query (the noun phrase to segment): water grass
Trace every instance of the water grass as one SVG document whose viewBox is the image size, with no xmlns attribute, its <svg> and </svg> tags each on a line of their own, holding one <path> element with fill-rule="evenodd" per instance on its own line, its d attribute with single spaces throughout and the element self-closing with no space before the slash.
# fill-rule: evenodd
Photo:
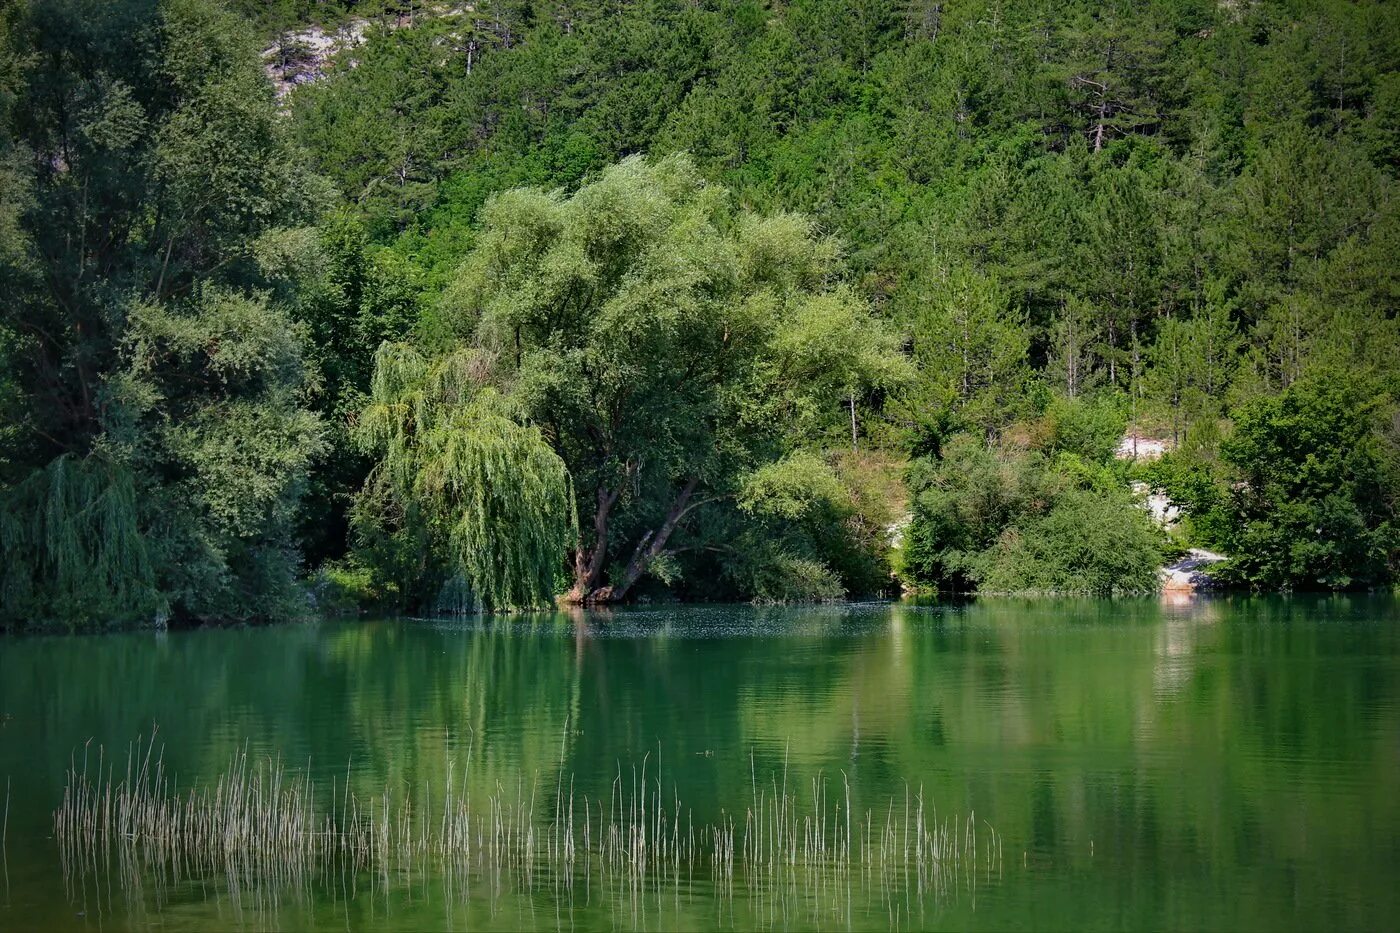
<svg viewBox="0 0 1400 933">
<path fill-rule="evenodd" d="M 750 760 L 750 798 L 701 823 L 648 755 L 631 767 L 618 766 L 606 795 L 577 794 L 573 778 L 555 775 L 552 788 L 520 775 L 511 787 L 497 780 L 486 793 L 470 779 L 471 750 L 461 767 L 449 759 L 439 780 L 380 787 L 368 795 L 351 767 L 328 782 L 313 780 L 311 765 L 293 769 L 279 758 L 240 751 L 214 779 L 180 786 L 153 739 L 131 744 L 120 766 L 100 747 L 73 758 L 60 804 L 53 814 L 53 829 L 70 892 L 105 886 L 110 906 L 113 882 L 128 902 L 153 896 L 157 907 L 180 886 L 216 884 L 238 904 L 251 897 L 253 910 L 273 910 L 281 897 L 311 898 L 326 890 L 352 899 L 366 883 L 386 895 L 399 885 L 433 876 L 467 898 L 475 885 L 493 894 L 547 888 L 572 902 L 581 887 L 587 903 L 600 896 L 624 905 L 703 888 L 730 900 L 738 890 L 777 919 L 776 904 L 825 904 L 826 911 L 848 910 L 854 891 L 878 892 L 891 911 L 974 888 L 978 875 L 988 880 L 1001 874 L 1001 838 L 973 814 L 940 813 L 919 786 L 909 785 L 877 807 L 857 808 L 848 776 L 817 775 L 789 788 L 787 768 L 761 779 Z"/>
</svg>

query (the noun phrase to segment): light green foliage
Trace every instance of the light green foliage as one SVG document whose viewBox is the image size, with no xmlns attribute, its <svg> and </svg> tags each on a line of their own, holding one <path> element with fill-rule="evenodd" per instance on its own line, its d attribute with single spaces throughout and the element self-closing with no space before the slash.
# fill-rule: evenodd
<svg viewBox="0 0 1400 933">
<path fill-rule="evenodd" d="M 747 475 L 738 498 L 739 507 L 747 512 L 767 514 L 787 519 L 797 519 L 822 506 L 839 506 L 849 501 L 849 494 L 829 464 L 809 451 L 798 451 L 780 460 L 763 466 Z"/>
<path fill-rule="evenodd" d="M 1218 571 L 1223 580 L 1260 589 L 1338 589 L 1373 586 L 1395 578 L 1400 542 L 1396 529 L 1396 489 L 1400 488 L 1400 440 L 1395 433 L 1393 396 L 1382 380 L 1346 368 L 1310 367 L 1280 395 L 1264 395 L 1239 409 L 1233 432 L 1222 440 L 1205 421 L 1187 435 L 1182 448 L 1148 469 L 1147 478 L 1182 507 L 1188 540 L 1223 550 L 1233 558 Z"/>
<path fill-rule="evenodd" d="M 416 506 L 428 527 L 429 543 L 444 548 L 449 572 L 463 576 L 475 603 L 492 608 L 532 608 L 549 605 L 561 586 L 564 551 L 576 537 L 571 484 L 562 460 L 546 444 L 537 428 L 517 423 L 507 402 L 485 383 L 489 361 L 464 349 L 431 361 L 405 345 L 385 344 L 376 355 L 370 399 L 357 428 L 362 445 L 380 459 L 370 483 L 380 482 L 399 502 Z"/>
<path fill-rule="evenodd" d="M 1122 438 L 1126 420 L 1120 404 L 1111 397 L 1099 396 L 1090 400 L 1056 397 L 1052 398 L 1043 417 L 1042 424 L 1046 451 L 1072 455 L 1090 464 L 1101 465 L 1110 461 Z"/>
<path fill-rule="evenodd" d="M 1163 256 L 1160 225 L 1161 207 L 1153 201 L 1161 197 L 1145 172 L 1137 168 L 1131 155 L 1127 167 L 1098 166 L 1091 180 L 1092 196 L 1080 209 L 1077 226 L 1083 231 L 1069 276 L 1076 292 L 1091 301 L 1100 311 L 1102 341 L 1099 352 L 1106 366 L 1110 386 L 1128 385 L 1133 392 L 1141 372 L 1140 361 L 1145 320 L 1161 292 L 1160 267 Z"/>
<path fill-rule="evenodd" d="M 171 453 L 190 471 L 190 491 L 215 522 L 237 536 L 253 536 L 270 525 L 284 526 L 290 521 L 296 500 L 288 479 L 304 475 L 320 443 L 320 424 L 310 412 L 269 403 L 265 400 L 206 405 L 169 433 L 167 441 Z"/>
<path fill-rule="evenodd" d="M 182 306 L 146 304 L 131 308 L 127 344 L 135 375 L 150 376 L 187 367 L 201 368 L 213 385 L 266 391 L 287 384 L 294 385 L 301 380 L 301 330 L 281 308 L 256 295 L 209 287 Z"/>
<path fill-rule="evenodd" d="M 1127 476 L 1104 461 L 1124 429 L 1183 441 L 1228 433 L 1228 418 L 1249 399 L 1275 394 L 1318 364 L 1382 373 L 1395 349 L 1394 207 L 1385 145 L 1389 78 L 1400 36 L 1375 5 L 1249 6 L 1168 3 L 1047 6 L 863 4 L 858 13 L 818 0 L 761 10 L 741 3 L 696 7 L 657 0 L 568 18 L 560 6 L 542 6 L 519 46 L 494 46 L 478 81 L 427 70 L 399 126 L 428 125 L 444 180 L 429 221 L 408 225 L 397 247 L 439 269 L 499 223 L 487 208 L 479 234 L 469 221 L 492 191 L 525 181 L 574 187 L 584 171 L 636 150 L 691 151 L 700 176 L 725 183 L 742 203 L 775 213 L 798 208 L 844 238 L 852 298 L 869 299 L 904 337 L 918 372 L 912 379 L 861 361 L 857 380 L 824 354 L 848 341 L 836 310 L 811 303 L 787 356 L 823 378 L 813 402 L 779 392 L 748 399 L 747 428 L 820 430 L 829 448 L 847 431 L 829 409 L 844 394 L 857 416 L 855 446 L 937 459 L 959 431 L 980 432 L 996 459 L 1015 459 L 1018 445 L 1037 449 L 1041 472 L 1068 487 L 1121 493 Z M 441 307 L 471 307 L 469 326 L 434 324 L 435 332 L 483 340 L 508 363 L 520 345 L 520 387 L 556 413 L 562 445 L 591 403 L 562 407 L 587 365 L 624 374 L 598 381 L 600 399 L 648 371 L 606 346 L 565 354 L 583 328 L 560 334 L 548 352 L 505 304 L 545 307 L 568 319 L 576 306 L 560 284 L 578 280 L 564 251 L 540 246 L 553 283 L 524 278 L 496 284 L 497 309 L 463 276 L 450 280 Z M 704 430 L 680 441 L 662 418 L 656 460 L 593 462 L 561 448 L 589 505 L 617 491 L 627 538 L 658 529 L 683 486 L 667 468 L 706 446 Z M 795 496 L 782 465 L 753 479 L 788 516 L 749 511 L 751 521 L 846 523 L 827 495 Z M 627 346 L 664 347 L 682 373 L 695 369 L 675 343 L 658 344 L 610 309 L 596 318 Z M 306 96 L 319 106 L 378 90 L 369 70 L 341 76 Z M 733 536 L 737 526 L 711 505 L 689 519 L 709 535 Z M 564 222 L 540 197 L 511 203 L 544 229 Z M 683 586 L 718 567 L 691 565 L 692 553 L 666 573 Z M 350 171 L 348 187 L 373 207 L 380 182 L 362 182 Z M 1215 441 L 1207 441 L 1200 459 L 1216 487 Z M 611 447 L 596 425 L 580 450 Z M 643 501 L 651 516 L 629 525 Z M 608 560 L 631 562 L 625 546 Z M 681 408 L 668 415 L 701 424 Z M 662 265 L 644 275 L 666 281 Z"/>
<path fill-rule="evenodd" d="M 375 572 L 361 562 L 350 559 L 336 561 L 327 561 L 318 568 L 311 582 L 311 591 L 317 610 L 328 615 L 350 615 L 359 610 L 393 605 L 389 594 L 383 590 Z"/>
<path fill-rule="evenodd" d="M 1049 335 L 1049 350 L 1045 373 L 1056 389 L 1071 399 L 1077 398 L 1099 385 L 1103 375 L 1096 352 L 1101 336 L 1099 329 L 1101 322 L 1086 301 L 1077 297 L 1068 297 L 1053 314 Z"/>
<path fill-rule="evenodd" d="M 844 561 L 814 543 L 842 539 L 874 554 L 883 507 L 853 493 L 852 474 L 831 452 L 849 446 L 883 464 L 942 455 L 958 432 L 974 431 L 1006 469 L 1103 497 L 1085 521 L 1121 506 L 1126 474 L 1105 462 L 1116 431 L 1129 430 L 1193 444 L 1192 496 L 1227 482 L 1215 449 L 1241 407 L 1279 393 L 1320 366 L 1371 374 L 1392 400 L 1400 283 L 1393 138 L 1400 22 L 1380 3 L 930 3 L 799 1 L 777 5 L 646 0 L 619 6 L 482 2 L 473 17 L 429 17 L 410 28 L 380 30 L 325 81 L 293 95 L 294 122 L 316 165 L 340 184 L 368 236 L 360 255 L 393 272 L 359 294 L 410 292 L 382 303 L 402 326 L 363 331 L 351 348 L 317 340 L 325 373 L 385 339 L 401 340 L 428 307 L 420 337 L 430 356 L 463 343 L 495 356 L 494 385 L 543 431 L 576 478 L 583 528 L 575 585 L 583 592 L 626 592 L 652 562 L 673 591 L 708 596 L 702 580 L 755 580 L 725 550 L 757 526 L 799 560 Z M 691 161 L 642 180 L 639 164 L 589 172 L 644 151 L 691 153 Z M 120 128 L 121 98 L 112 96 L 110 125 Z"/>
<path fill-rule="evenodd" d="M 774 467 L 746 487 L 746 477 L 794 450 L 812 450 L 850 437 L 850 407 L 905 374 L 892 339 L 837 276 L 837 248 L 802 218 L 784 214 L 762 217 L 734 209 L 725 190 L 703 183 L 688 159 L 673 157 L 652 163 L 635 157 L 612 167 L 572 196 L 529 189 L 508 192 L 486 204 L 477 244 L 449 285 L 424 329 L 449 349 L 469 345 L 492 365 L 482 380 L 498 387 L 550 440 L 577 487 L 584 534 L 574 547 L 573 599 L 619 599 L 658 562 L 672 581 L 686 576 L 686 555 L 730 544 L 707 536 L 742 518 L 734 497 L 782 481 Z M 810 455 L 787 466 L 817 462 Z M 464 351 L 447 349 L 443 361 Z"/>
<path fill-rule="evenodd" d="M 750 552 L 726 567 L 726 573 L 741 582 L 740 590 L 762 600 L 795 601 L 802 587 L 812 587 L 812 599 L 829 599 L 831 588 L 850 595 L 876 594 L 891 588 L 892 531 L 905 512 L 902 464 L 876 452 L 841 451 L 820 456 L 809 450 L 799 450 L 754 471 L 746 477 L 736 502 L 747 516 L 743 549 Z M 826 569 L 822 575 L 808 572 L 813 564 Z M 816 587 L 815 580 L 830 581 Z"/>
</svg>

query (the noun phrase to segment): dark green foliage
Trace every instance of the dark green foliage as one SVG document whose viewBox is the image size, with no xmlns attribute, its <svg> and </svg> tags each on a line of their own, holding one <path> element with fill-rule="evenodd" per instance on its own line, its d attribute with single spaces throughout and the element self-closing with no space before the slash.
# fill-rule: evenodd
<svg viewBox="0 0 1400 933">
<path fill-rule="evenodd" d="M 1257 400 L 1241 412 L 1233 435 L 1222 444 L 1222 457 L 1240 476 L 1231 498 L 1232 521 L 1223 535 L 1223 542 L 1234 558 L 1226 570 L 1239 581 L 1257 586 L 1338 589 L 1390 580 L 1399 569 L 1400 532 L 1400 443 L 1392 404 L 1376 395 L 1368 383 L 1343 373 L 1323 371 L 1293 385 L 1280 396 Z"/>
<path fill-rule="evenodd" d="M 1082 593 L 1103 596 L 1154 592 L 1158 588 L 1157 569 L 1163 559 L 1160 537 L 1138 506 L 1120 490 L 1111 491 L 1070 488 L 1058 494 L 1049 509 L 1004 529 L 992 554 L 984 556 L 985 570 L 978 584 L 984 592 Z"/>
<path fill-rule="evenodd" d="M 398 253 L 370 243 L 359 221 L 343 212 L 325 219 L 319 231 L 319 267 L 301 280 L 296 312 L 308 325 L 307 355 L 319 378 L 314 405 L 326 425 L 326 444 L 311 468 L 298 534 L 311 566 L 344 557 L 349 541 L 349 511 L 352 498 L 362 485 L 372 462 L 352 439 L 351 428 L 368 397 L 375 353 L 382 343 L 402 340 L 414 327 L 420 315 L 421 273 Z"/>
<path fill-rule="evenodd" d="M 938 460 L 916 462 L 911 469 L 910 486 L 916 490 L 913 514 L 904 545 L 904 569 L 912 581 L 947 592 L 969 593 L 975 590 L 983 577 L 982 557 L 994 547 L 1000 535 L 1036 498 L 1036 482 L 1041 478 L 1027 458 L 1001 457 L 977 437 L 965 435 L 953 439 Z"/>
<path fill-rule="evenodd" d="M 905 570 L 915 582 L 946 592 L 1074 592 L 1101 595 L 1150 592 L 1157 588 L 1156 570 L 1161 558 L 1161 539 L 1143 510 L 1103 465 L 1082 460 L 1074 454 L 990 448 L 976 437 L 963 435 L 950 444 L 939 461 L 916 464 L 910 479 L 915 489 L 914 509 L 905 547 Z"/>
<path fill-rule="evenodd" d="M 362 207 L 371 229 L 436 280 L 473 244 L 475 214 L 492 192 L 522 184 L 573 186 L 600 166 L 636 151 L 690 151 L 701 174 L 726 184 L 744 205 L 805 211 L 842 238 L 853 282 L 902 333 L 920 376 L 861 400 L 857 441 L 899 455 L 936 458 L 960 431 L 976 431 L 1013 473 L 1017 444 L 1042 451 L 1036 473 L 1107 493 L 1125 485 L 1127 474 L 1100 466 L 1126 429 L 1190 448 L 1151 477 L 1185 508 L 1187 541 L 1221 547 L 1229 473 L 1217 449 L 1234 413 L 1255 398 L 1273 396 L 1320 364 L 1376 374 L 1394 399 L 1393 357 L 1399 350 L 1394 120 L 1400 29 L 1384 4 L 1303 3 L 965 4 L 723 2 L 704 6 L 647 0 L 604 9 L 541 4 L 511 44 L 446 23 L 386 41 L 358 68 L 298 96 L 299 127 L 318 153 L 346 153 L 349 164 L 321 163 Z M 430 53 L 446 31 L 487 51 L 468 76 L 464 58 Z M 372 135 L 353 131 L 357 102 L 383 100 Z M 358 146 L 361 137 L 419 147 L 407 162 L 393 146 Z M 405 208 L 432 188 L 433 207 L 413 218 Z M 400 63 L 378 78 L 377 54 Z M 807 549 L 772 552 L 811 560 Z M 839 509 L 818 520 L 840 526 Z"/>
<path fill-rule="evenodd" d="M 1230 507 L 1230 491 L 1219 464 L 1188 448 L 1170 453 L 1154 463 L 1146 471 L 1146 478 L 1152 487 L 1161 491 L 1180 509 L 1188 540 L 1208 548 L 1224 549 L 1233 521 Z"/>
<path fill-rule="evenodd" d="M 132 618 L 160 621 L 169 609 L 157 588 L 148 547 L 138 526 L 137 494 L 131 473 L 97 455 L 82 461 L 65 454 L 7 491 L 0 502 L 0 552 L 5 558 L 0 574 L 0 597 L 7 618 L 35 625 L 104 626 Z"/>
<path fill-rule="evenodd" d="M 267 31 L 294 28 L 307 24 L 335 25 L 353 16 L 377 18 L 400 14 L 409 15 L 413 10 L 426 8 L 425 0 L 229 0 L 228 7 Z"/>
<path fill-rule="evenodd" d="M 3 402 L 24 415 L 3 437 L 5 539 L 0 560 L 28 582 L 25 598 L 5 599 L 0 622 L 15 627 L 51 623 L 74 626 L 174 619 L 268 619 L 298 613 L 298 562 L 291 528 L 309 460 L 322 445 L 319 421 L 302 403 L 310 379 L 300 356 L 305 333 L 292 314 L 303 280 L 320 261 L 316 234 L 306 227 L 329 197 L 324 184 L 301 170 L 259 64 L 251 30 L 217 6 L 194 1 L 94 3 L 77 1 L 7 5 L 0 73 L 7 76 L 5 152 L 18 183 L 0 262 L 0 352 L 7 354 Z M 36 525 L 36 508 L 51 516 Z"/>
</svg>

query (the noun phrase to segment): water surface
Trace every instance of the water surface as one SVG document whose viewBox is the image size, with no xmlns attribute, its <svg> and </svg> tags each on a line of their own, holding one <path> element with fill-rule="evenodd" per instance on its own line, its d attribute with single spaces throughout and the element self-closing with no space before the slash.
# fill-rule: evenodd
<svg viewBox="0 0 1400 933">
<path fill-rule="evenodd" d="M 508 621 L 350 621 L 290 627 L 0 640 L 0 782 L 10 782 L 0 928 L 234 927 L 587 929 L 668 928 L 1276 929 L 1393 928 L 1400 902 L 1400 629 L 1392 597 L 1151 601 L 983 601 L 962 605 L 858 605 L 814 608 L 672 607 Z M 546 876 L 453 887 L 432 865 L 395 877 L 340 876 L 242 898 L 225 877 L 201 877 L 129 891 L 61 864 L 51 829 L 69 765 L 97 752 L 124 760 L 129 743 L 155 728 L 166 768 L 183 783 L 213 779 L 239 750 L 279 758 L 341 794 L 348 770 L 356 794 L 420 787 L 455 769 L 483 796 L 500 788 L 560 788 L 606 800 L 614 781 L 643 763 L 699 822 L 746 811 L 759 784 L 850 786 L 856 813 L 876 812 L 912 795 L 981 827 L 979 860 L 938 888 L 824 885 L 797 877 L 780 890 L 739 879 L 726 889 L 701 871 L 635 892 L 565 886 Z M 986 860 L 994 829 L 1000 858 Z"/>
</svg>

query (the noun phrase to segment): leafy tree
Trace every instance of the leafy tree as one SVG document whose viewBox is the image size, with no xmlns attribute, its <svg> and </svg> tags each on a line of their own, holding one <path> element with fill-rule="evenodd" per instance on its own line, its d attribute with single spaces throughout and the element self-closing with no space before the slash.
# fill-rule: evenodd
<svg viewBox="0 0 1400 933">
<path fill-rule="evenodd" d="M 491 384 L 499 385 L 542 432 L 567 468 L 576 489 L 582 535 L 573 547 L 571 600 L 618 601 L 659 563 L 718 543 L 697 533 L 706 510 L 732 510 L 745 476 L 794 447 L 815 444 L 844 430 L 845 403 L 899 376 L 891 342 L 850 292 L 838 282 L 835 244 L 813 235 L 809 221 L 790 215 L 761 217 L 732 209 L 724 190 L 702 183 L 688 159 L 674 156 L 652 164 L 634 157 L 610 169 L 571 196 L 526 189 L 506 193 L 487 204 L 477 245 L 449 287 L 428 330 L 449 355 L 468 345 L 491 361 Z"/>
<path fill-rule="evenodd" d="M 459 577 L 468 588 L 468 604 L 499 608 L 547 606 L 559 588 L 562 553 L 574 538 L 572 491 L 564 465 L 535 427 L 519 423 L 519 416 L 487 382 L 490 361 L 461 350 L 430 362 L 410 347 L 386 343 L 376 355 L 374 383 L 357 431 L 367 449 L 380 458 L 369 482 L 395 502 L 407 521 L 421 521 L 428 546 L 443 549 L 450 582 Z"/>
<path fill-rule="evenodd" d="M 391 231 L 432 202 L 441 172 L 442 135 L 446 131 L 441 113 L 445 86 L 451 79 L 465 77 L 466 57 L 442 54 L 446 24 L 438 23 L 409 28 L 382 27 L 370 33 L 368 43 L 353 50 L 355 68 L 349 70 L 342 84 L 312 85 L 294 97 L 293 111 L 300 138 L 310 151 L 316 169 L 332 178 L 365 209 L 375 227 Z"/>
<path fill-rule="evenodd" d="M 1164 77 L 1167 50 L 1172 36 L 1157 20 L 1150 5 L 1136 16 L 1124 5 L 1111 3 L 1092 11 L 1076 11 L 1062 29 L 1060 38 L 1066 49 L 1063 64 L 1070 107 L 1095 153 L 1123 134 L 1156 131 L 1169 104 Z"/>
<path fill-rule="evenodd" d="M 914 357 L 921 369 L 921 379 L 947 393 L 963 420 L 989 430 L 1000 423 L 1018 395 L 1018 382 L 1025 377 L 1028 339 L 1024 322 L 994 281 L 961 268 L 937 273 L 915 300 L 918 306 L 911 313 Z"/>
<path fill-rule="evenodd" d="M 1144 323 L 1159 299 L 1162 257 L 1161 233 L 1151 193 L 1151 182 L 1136 167 L 1102 169 L 1092 180 L 1093 195 L 1079 217 L 1083 235 L 1078 244 L 1076 270 L 1073 276 L 1077 293 L 1091 297 L 1099 310 L 1104 340 L 1101 349 L 1110 386 L 1128 385 L 1133 394 L 1140 389 L 1135 383 L 1140 370 Z"/>
<path fill-rule="evenodd" d="M 1177 445 L 1191 424 L 1200 419 L 1219 417 L 1237 368 L 1241 342 L 1228 308 L 1210 303 L 1187 320 L 1169 316 L 1159 322 L 1156 337 L 1149 351 L 1151 367 L 1147 381 L 1150 394 L 1170 409 L 1172 440 Z"/>
<path fill-rule="evenodd" d="M 136 490 L 130 472 L 103 458 L 78 459 L 64 454 L 42 471 L 37 471 L 5 492 L 5 509 L 0 512 L 0 547 L 7 559 L 0 575 L 0 593 L 4 598 L 6 620 L 12 624 L 46 621 L 50 619 L 96 620 L 122 613 L 157 614 L 168 605 L 156 587 L 149 546 L 137 525 Z"/>
<path fill-rule="evenodd" d="M 8 241 L 0 331 L 13 353 L 7 390 L 27 414 L 4 452 L 13 485 L 0 491 L 7 573 L 3 617 L 8 626 L 57 622 L 72 626 L 165 618 L 246 619 L 285 617 L 299 610 L 291 526 L 307 463 L 321 445 L 319 424 L 300 399 L 308 378 L 300 357 L 303 332 L 290 315 L 312 236 L 302 227 L 326 201 L 325 188 L 301 171 L 263 76 L 251 34 L 238 20 L 210 4 L 171 0 L 156 7 L 139 2 L 13 5 L 5 11 L 10 73 L 17 76 L 9 146 L 23 156 L 22 209 L 10 219 L 18 238 Z"/>
<path fill-rule="evenodd" d="M 1065 300 L 1055 317 L 1051 328 L 1046 372 L 1068 398 L 1074 399 L 1093 389 L 1101 380 L 1100 359 L 1095 350 L 1100 344 L 1099 328 L 1102 324 L 1085 301 L 1077 297 L 1070 297 Z"/>
<path fill-rule="evenodd" d="M 974 591 L 982 579 L 982 555 L 994 546 L 1002 533 L 1037 498 L 1039 474 L 1027 459 L 1001 457 L 981 439 L 963 434 L 950 443 L 937 461 L 917 463 L 911 470 L 911 485 L 916 490 L 912 518 L 905 545 L 905 571 L 915 583 L 948 592 L 967 593 Z"/>
<path fill-rule="evenodd" d="M 384 342 L 399 342 L 414 328 L 421 314 L 422 271 L 396 251 L 370 243 L 363 225 L 353 215 L 343 212 L 324 220 L 311 247 L 317 258 L 298 283 L 295 313 L 307 326 L 307 357 L 314 371 L 315 390 L 313 405 L 325 423 L 326 445 L 312 464 L 298 534 L 309 562 L 317 564 L 345 556 L 349 543 L 349 511 L 352 498 L 365 481 L 373 462 L 352 438 L 352 426 L 368 399 L 376 349 Z"/>
<path fill-rule="evenodd" d="M 1330 139 L 1303 129 L 1288 129 L 1268 144 L 1242 173 L 1234 186 L 1224 259 L 1239 282 L 1239 295 L 1247 310 L 1262 314 L 1315 283 L 1323 260 L 1349 238 L 1362 234 L 1381 217 L 1383 192 L 1388 188 L 1365 157 L 1345 140 Z"/>
<path fill-rule="evenodd" d="M 1238 581 L 1256 586 L 1339 589 L 1368 585 L 1392 577 L 1400 549 L 1400 527 L 1397 523 L 1397 492 L 1400 488 L 1400 459 L 1391 400 L 1375 394 L 1365 381 L 1337 371 L 1322 371 L 1294 383 L 1280 395 L 1257 399 L 1241 412 L 1233 434 L 1222 444 L 1222 456 L 1241 476 L 1232 496 L 1233 521 L 1223 539 L 1233 558 L 1227 570 Z"/>
<path fill-rule="evenodd" d="M 1205 449 L 1188 433 L 1187 442 L 1182 448 L 1169 452 L 1146 468 L 1145 477 L 1153 488 L 1166 494 L 1172 504 L 1180 510 L 1184 539 L 1191 544 L 1211 548 L 1223 548 L 1233 520 L 1230 508 L 1230 489 L 1220 464 L 1209 449 Z"/>
<path fill-rule="evenodd" d="M 1069 454 L 1095 466 L 1104 467 L 1113 460 L 1126 426 L 1126 419 L 1119 400 L 1109 396 L 1101 395 L 1091 398 L 1072 398 L 1052 397 L 1041 420 L 1039 432 L 1043 437 L 1042 446 L 1049 454 Z"/>
<path fill-rule="evenodd" d="M 989 592 L 1079 593 L 1099 596 L 1150 593 L 1158 588 L 1157 570 L 1162 558 L 1159 538 L 1140 508 L 1119 490 L 1109 493 L 1072 488 L 1060 493 L 1051 509 L 1003 531 L 990 555 L 985 555 L 980 587 Z"/>
</svg>

